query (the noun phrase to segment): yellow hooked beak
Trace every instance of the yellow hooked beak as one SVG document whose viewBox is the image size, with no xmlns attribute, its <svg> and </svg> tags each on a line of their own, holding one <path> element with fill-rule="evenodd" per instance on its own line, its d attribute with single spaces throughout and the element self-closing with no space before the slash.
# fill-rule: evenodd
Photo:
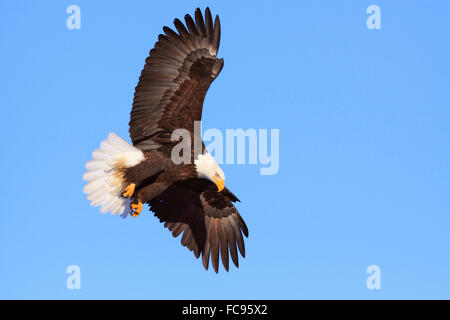
<svg viewBox="0 0 450 320">
<path fill-rule="evenodd" d="M 224 180 L 223 180 L 219 178 L 214 177 L 213 179 L 216 185 L 217 185 L 218 191 L 219 192 L 220 192 L 224 189 L 225 183 L 224 185 Z"/>
</svg>

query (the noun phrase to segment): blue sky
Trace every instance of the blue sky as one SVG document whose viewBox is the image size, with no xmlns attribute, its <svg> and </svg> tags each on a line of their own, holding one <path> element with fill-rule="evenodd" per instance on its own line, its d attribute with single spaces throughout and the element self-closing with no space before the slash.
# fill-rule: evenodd
<svg viewBox="0 0 450 320">
<path fill-rule="evenodd" d="M 0 118 L 2 182 L 0 186 L 3 202 L 0 213 L 0 298 L 79 299 L 265 299 L 339 299 L 450 298 L 450 232 L 450 170 L 450 92 L 449 35 L 450 5 L 447 1 L 205 1 L 129 1 L 119 4 L 108 1 L 1 1 L 0 6 L 0 103 L 2 114 Z M 219 55 L 225 59 L 225 68 L 209 90 L 205 102 L 203 128 L 257 128 L 280 129 L 280 171 L 274 176 L 259 175 L 259 165 L 223 165 L 229 188 L 243 201 L 237 205 L 251 233 L 246 242 L 247 257 L 228 273 L 208 271 L 146 209 L 135 219 L 100 214 L 97 208 L 90 207 L 82 191 L 84 164 L 111 130 L 128 139 L 128 120 L 135 86 L 146 56 L 165 25 L 207 4 L 222 20 L 222 40 Z M 81 269 L 81 290 L 66 289 L 66 267 L 77 264 Z M 81 30 L 66 29 L 67 7 L 73 3 L 81 7 Z M 373 3 L 381 8 L 381 30 L 368 30 L 366 8 Z M 367 290 L 367 266 L 378 265 L 381 270 L 381 290 Z"/>
</svg>

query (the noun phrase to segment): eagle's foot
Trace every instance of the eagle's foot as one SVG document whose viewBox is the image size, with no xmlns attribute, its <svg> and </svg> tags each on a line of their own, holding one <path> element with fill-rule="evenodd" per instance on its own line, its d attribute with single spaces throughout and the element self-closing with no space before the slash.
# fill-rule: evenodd
<svg viewBox="0 0 450 320">
<path fill-rule="evenodd" d="M 133 183 L 129 184 L 124 190 L 122 195 L 124 196 L 122 197 L 131 197 L 134 193 L 136 185 Z"/>
<path fill-rule="evenodd" d="M 132 211 L 131 211 L 130 215 L 133 217 L 137 217 L 141 213 L 143 206 L 142 202 L 139 201 L 137 204 L 132 203 L 131 206 Z"/>
</svg>

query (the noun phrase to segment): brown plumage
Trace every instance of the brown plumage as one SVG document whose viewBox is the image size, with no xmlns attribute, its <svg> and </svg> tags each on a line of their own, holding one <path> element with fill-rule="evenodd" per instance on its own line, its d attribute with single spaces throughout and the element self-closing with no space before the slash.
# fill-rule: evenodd
<svg viewBox="0 0 450 320">
<path fill-rule="evenodd" d="M 220 72 L 223 66 L 223 59 L 216 59 L 220 41 L 220 21 L 217 15 L 213 24 L 209 8 L 205 10 L 206 24 L 203 19 L 200 9 L 196 9 L 196 20 L 200 27 L 198 29 L 190 15 L 184 17 L 189 30 L 176 18 L 174 23 L 179 34 L 167 27 L 163 28 L 165 35 L 159 35 L 158 40 L 147 59 L 136 87 L 130 121 L 130 136 L 134 145 L 143 150 L 150 150 L 158 148 L 170 141 L 170 136 L 173 130 L 183 128 L 193 132 L 194 121 L 201 121 L 203 103 L 206 93 L 210 85 Z"/>
<path fill-rule="evenodd" d="M 133 146 L 111 132 L 92 155 L 92 160 L 86 164 L 87 171 L 83 177 L 89 183 L 83 188 L 92 206 L 99 206 L 102 213 L 110 212 L 125 217 L 129 214 L 136 216 L 140 214 L 144 203 L 148 203 L 150 208 L 174 237 L 181 235 L 181 243 L 194 253 L 195 257 L 202 257 L 203 266 L 208 269 L 210 259 L 214 269 L 218 273 L 220 258 L 225 269 L 229 270 L 229 256 L 238 267 L 238 251 L 245 257 L 244 236 L 248 238 L 248 229 L 233 203 L 240 200 L 224 186 L 225 175 L 212 156 L 207 153 L 202 141 L 202 154 L 197 154 L 191 147 L 190 162 L 177 164 L 171 160 L 172 149 L 180 142 L 171 140 L 173 130 L 184 128 L 190 132 L 191 146 L 195 145 L 194 122 L 201 120 L 204 98 L 209 87 L 223 67 L 223 59 L 217 59 L 220 37 L 220 22 L 218 16 L 213 20 L 208 7 L 203 18 L 200 8 L 196 10 L 194 20 L 190 15 L 185 16 L 186 25 L 176 18 L 174 22 L 177 32 L 167 27 L 162 28 L 166 34 L 160 35 L 146 62 L 135 91 L 129 126 L 129 130 Z"/>
<path fill-rule="evenodd" d="M 195 257 L 202 255 L 203 266 L 208 269 L 210 258 L 214 269 L 218 273 L 220 256 L 224 267 L 228 272 L 230 255 L 234 265 L 238 266 L 238 251 L 245 257 L 243 235 L 248 237 L 247 227 L 232 202 L 240 201 L 226 187 L 220 192 L 213 181 L 200 176 L 194 164 L 175 165 L 171 160 L 171 150 L 178 142 L 171 141 L 171 134 L 176 129 L 183 128 L 189 130 L 193 139 L 194 121 L 200 121 L 202 116 L 203 101 L 210 85 L 219 74 L 223 66 L 223 59 L 218 59 L 217 54 L 220 42 L 220 22 L 217 15 L 214 21 L 207 7 L 204 18 L 199 8 L 195 12 L 195 20 L 189 15 L 184 16 L 186 25 L 176 18 L 174 24 L 177 32 L 167 27 L 163 28 L 165 34 L 161 34 L 147 59 L 136 87 L 129 126 L 130 136 L 134 146 L 143 151 L 146 159 L 135 165 L 124 169 L 125 185 L 136 184 L 132 199 L 134 203 L 148 203 L 155 215 L 176 237 L 182 234 L 181 243 L 194 253 Z"/>
</svg>

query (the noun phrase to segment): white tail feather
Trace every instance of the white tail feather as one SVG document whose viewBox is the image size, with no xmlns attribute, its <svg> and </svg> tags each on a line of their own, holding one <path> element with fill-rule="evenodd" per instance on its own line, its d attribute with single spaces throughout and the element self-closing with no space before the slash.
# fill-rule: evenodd
<svg viewBox="0 0 450 320">
<path fill-rule="evenodd" d="M 83 175 L 83 179 L 88 181 L 83 190 L 87 195 L 87 199 L 91 201 L 91 206 L 101 206 L 100 212 L 105 213 L 109 211 L 113 214 L 120 213 L 121 217 L 126 217 L 130 209 L 131 200 L 121 196 L 126 183 L 123 178 L 122 173 L 123 169 L 131 167 L 136 165 L 145 159 L 143 152 L 129 144 L 114 133 L 110 133 L 107 139 L 101 142 L 100 149 L 96 149 L 92 154 L 92 159 L 86 163 L 87 172 Z"/>
</svg>

